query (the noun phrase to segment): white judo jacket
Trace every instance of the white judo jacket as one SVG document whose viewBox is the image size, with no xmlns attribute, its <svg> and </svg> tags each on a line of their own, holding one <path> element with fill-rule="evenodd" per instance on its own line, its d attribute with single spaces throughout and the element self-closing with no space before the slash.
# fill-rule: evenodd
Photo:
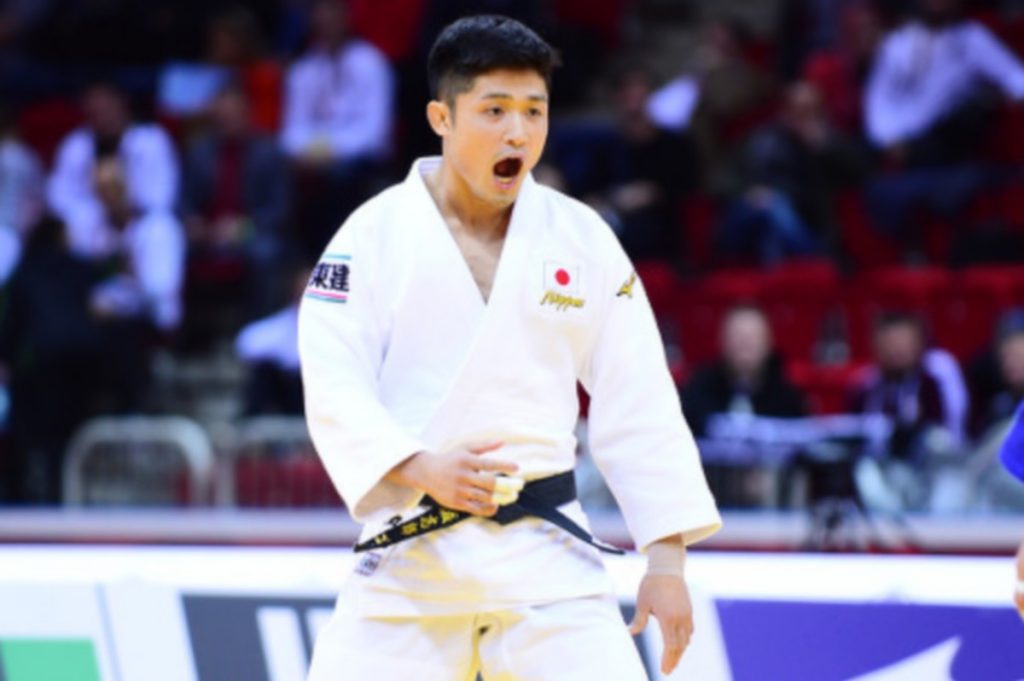
<svg viewBox="0 0 1024 681">
<path fill-rule="evenodd" d="M 482 442 L 503 441 L 506 446 L 486 455 L 514 461 L 527 481 L 570 470 L 575 464 L 578 380 L 591 396 L 588 445 L 619 504 L 638 548 L 680 532 L 690 544 L 719 528 L 720 519 L 703 474 L 695 442 L 683 418 L 653 314 L 633 268 L 609 227 L 590 208 L 526 177 L 516 201 L 489 300 L 485 302 L 423 179 L 440 158 L 417 160 L 404 183 L 388 189 L 359 208 L 332 239 L 312 276 L 300 309 L 299 340 L 308 424 L 316 448 L 353 517 L 366 524 L 364 538 L 380 530 L 394 516 L 412 517 L 421 498 L 417 492 L 382 480 L 391 468 L 418 450 L 441 452 Z M 452 527 L 365 555 L 341 596 L 355 599 L 365 614 L 382 616 L 464 613 L 611 592 L 598 552 L 541 519 L 528 518 L 504 527 L 485 519 L 472 518 Z M 577 501 L 561 509 L 584 527 L 587 523 Z"/>
</svg>

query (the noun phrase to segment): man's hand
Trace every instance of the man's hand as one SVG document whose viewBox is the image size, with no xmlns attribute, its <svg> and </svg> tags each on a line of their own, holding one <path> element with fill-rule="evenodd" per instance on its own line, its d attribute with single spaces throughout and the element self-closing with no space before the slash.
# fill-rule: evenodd
<svg viewBox="0 0 1024 681">
<path fill-rule="evenodd" d="M 1017 587 L 1015 591 L 1015 602 L 1018 610 L 1022 618 L 1024 618 L 1024 541 L 1022 541 L 1016 557 Z"/>
<path fill-rule="evenodd" d="M 648 574 L 643 579 L 639 588 L 635 615 L 630 627 L 630 634 L 637 635 L 645 629 L 649 615 L 653 615 L 658 621 L 662 634 L 664 646 L 661 668 L 662 674 L 669 674 L 677 665 L 692 636 L 694 629 L 692 607 L 684 579 L 678 576 L 658 574 Z"/>
<path fill-rule="evenodd" d="M 494 515 L 499 508 L 494 499 L 495 481 L 498 473 L 514 474 L 519 468 L 511 462 L 484 458 L 480 455 L 499 449 L 505 443 L 495 442 L 439 454 L 420 452 L 410 457 L 390 471 L 386 477 L 389 481 L 424 492 L 445 507 L 487 517 Z"/>
</svg>

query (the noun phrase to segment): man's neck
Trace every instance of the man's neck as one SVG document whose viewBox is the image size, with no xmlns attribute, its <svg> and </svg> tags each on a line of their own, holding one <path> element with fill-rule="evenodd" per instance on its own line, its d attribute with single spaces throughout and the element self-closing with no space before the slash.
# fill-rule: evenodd
<svg viewBox="0 0 1024 681">
<path fill-rule="evenodd" d="M 471 190 L 450 165 L 443 161 L 440 165 L 426 174 L 424 178 L 427 188 L 449 227 L 457 226 L 461 230 L 488 241 L 495 241 L 503 239 L 507 232 L 513 206 L 496 206 L 474 196 Z"/>
</svg>

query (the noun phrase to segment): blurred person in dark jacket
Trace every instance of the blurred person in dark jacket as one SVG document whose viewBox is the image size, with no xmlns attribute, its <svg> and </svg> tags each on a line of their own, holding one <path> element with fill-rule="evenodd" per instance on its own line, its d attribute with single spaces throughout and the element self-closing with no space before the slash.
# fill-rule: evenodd
<svg viewBox="0 0 1024 681">
<path fill-rule="evenodd" d="M 696 437 L 707 440 L 716 436 L 708 430 L 715 415 L 743 415 L 780 418 L 798 418 L 806 415 L 805 397 L 785 378 L 780 357 L 773 351 L 771 331 L 766 317 L 760 308 L 742 305 L 731 309 L 723 320 L 721 335 L 721 357 L 712 364 L 699 370 L 687 383 L 682 392 L 682 403 L 686 418 Z M 704 461 L 704 467 L 720 505 L 747 506 L 753 503 L 760 503 L 779 492 L 788 499 L 792 497 L 792 474 L 786 470 L 776 479 L 765 469 Z M 758 445 L 754 445 L 752 451 L 756 453 Z"/>
<path fill-rule="evenodd" d="M 773 349 L 771 332 L 766 315 L 755 306 L 740 305 L 730 310 L 723 321 L 721 336 L 721 357 L 711 365 L 699 370 L 687 383 L 682 393 L 682 401 L 687 420 L 696 435 L 705 436 L 708 418 L 717 413 L 742 413 L 774 417 L 800 417 L 806 415 L 805 397 L 785 377 L 781 360 Z"/>
<path fill-rule="evenodd" d="M 995 325 L 992 344 L 971 362 L 968 369 L 971 394 L 970 435 L 976 439 L 981 437 L 993 426 L 1003 422 L 1011 416 L 1016 406 L 1024 396 L 1024 308 L 1015 308 L 1005 312 Z"/>
<path fill-rule="evenodd" d="M 851 406 L 855 413 L 884 416 L 891 420 L 892 430 L 888 440 L 870 443 L 858 466 L 859 487 L 869 507 L 893 511 L 925 508 L 932 496 L 932 474 L 952 457 L 955 439 L 950 430 L 947 405 L 940 382 L 928 369 L 926 363 L 926 336 L 923 322 L 914 315 L 901 312 L 889 312 L 880 316 L 875 325 L 874 334 L 875 363 L 868 371 L 862 386 L 855 391 Z"/>
<path fill-rule="evenodd" d="M 758 130 L 747 143 L 740 163 L 739 194 L 726 213 L 717 235 L 718 251 L 731 254 L 752 253 L 764 264 L 774 264 L 790 255 L 802 255 L 821 252 L 829 243 L 835 251 L 835 220 L 831 207 L 833 192 L 838 185 L 855 180 L 865 168 L 864 157 L 855 146 L 832 126 L 818 90 L 807 82 L 798 82 L 787 89 L 782 109 L 776 121 Z"/>
<path fill-rule="evenodd" d="M 554 127 L 547 155 L 552 165 L 542 169 L 545 173 L 555 168 L 568 191 L 582 198 L 610 224 L 627 252 L 634 260 L 655 259 L 674 259 L 680 255 L 678 214 L 679 202 L 699 181 L 697 155 L 692 139 L 687 132 L 669 130 L 654 120 L 650 108 L 654 82 L 650 70 L 635 61 L 620 66 L 615 79 L 615 119 L 582 123 L 575 121 Z"/>
<path fill-rule="evenodd" d="M 941 387 L 938 382 L 927 370 L 924 363 L 926 346 L 925 332 L 921 321 L 915 316 L 900 312 L 884 313 L 876 323 L 874 333 L 875 364 L 869 369 L 863 384 L 857 391 L 853 399 L 854 410 L 860 413 L 885 415 L 894 421 L 894 432 L 882 455 L 888 458 L 914 460 L 924 456 L 927 446 L 925 438 L 931 428 L 944 428 L 945 418 Z"/>
<path fill-rule="evenodd" d="M 190 261 L 230 259 L 239 262 L 245 270 L 245 286 L 251 315 L 269 312 L 273 299 L 273 291 L 282 284 L 278 267 L 285 239 L 284 230 L 290 207 L 290 180 L 284 156 L 274 139 L 257 132 L 252 128 L 248 96 L 239 84 L 229 84 L 215 97 L 210 110 L 211 126 L 207 132 L 191 142 L 186 153 L 180 207 L 188 236 Z"/>
<path fill-rule="evenodd" d="M 11 279 L 0 321 L 0 368 L 7 378 L 11 397 L 10 419 L 12 448 L 0 480 L 0 498 L 15 502 L 52 503 L 59 501 L 63 451 L 72 432 L 90 413 L 95 393 L 109 383 L 116 359 L 107 354 L 102 333 L 90 310 L 90 293 L 101 277 L 95 265 L 69 253 L 62 223 L 54 217 L 44 217 L 32 229 L 21 263 Z"/>
</svg>

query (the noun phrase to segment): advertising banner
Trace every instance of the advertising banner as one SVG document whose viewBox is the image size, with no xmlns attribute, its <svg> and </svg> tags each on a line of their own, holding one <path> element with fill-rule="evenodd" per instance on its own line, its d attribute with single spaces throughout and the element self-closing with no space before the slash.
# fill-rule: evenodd
<svg viewBox="0 0 1024 681">
<path fill-rule="evenodd" d="M 316 636 L 331 615 L 335 595 L 351 563 L 351 553 L 342 549 L 31 547 L 0 547 L 0 681 L 303 681 Z M 680 667 L 668 679 L 784 681 L 1021 681 L 1024 677 L 1024 624 L 1010 604 L 1013 579 L 1010 559 L 732 554 L 693 553 L 688 567 L 697 631 Z M 626 620 L 632 617 L 633 598 L 645 564 L 638 556 L 608 560 Z M 652 679 L 664 678 L 657 671 L 662 642 L 654 620 L 636 642 Z"/>
</svg>

